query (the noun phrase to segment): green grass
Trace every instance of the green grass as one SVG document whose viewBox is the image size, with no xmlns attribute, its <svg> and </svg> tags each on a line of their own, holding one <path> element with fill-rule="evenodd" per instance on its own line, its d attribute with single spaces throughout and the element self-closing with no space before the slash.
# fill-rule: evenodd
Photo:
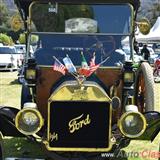
<svg viewBox="0 0 160 160">
<path fill-rule="evenodd" d="M 27 157 L 38 158 L 45 158 L 45 155 L 43 151 L 42 152 L 42 148 L 39 143 L 36 142 L 32 140 L 28 140 L 27 138 L 18 138 L 6 137 L 4 141 L 4 146 L 5 150 L 4 148 L 5 157 L 22 157 L 29 158 Z"/>
<path fill-rule="evenodd" d="M 16 78 L 17 80 L 17 72 L 0 72 L 0 105 L 5 105 L 19 108 L 20 106 L 20 99 L 21 85 L 18 84 Z M 40 158 L 45 156 L 43 155 L 45 155 L 41 148 L 42 148 L 40 145 L 32 141 L 28 140 L 25 138 L 19 138 L 5 137 L 4 143 L 5 149 L 5 156 L 18 157 L 33 157 L 33 155 Z M 148 141 L 139 141 L 137 140 L 131 141 L 130 145 L 124 149 L 128 154 L 132 152 L 136 152 L 139 153 L 147 150 L 153 152 L 158 152 L 158 149 L 160 141 L 160 133 L 152 143 Z M 130 157 L 129 160 L 155 160 L 158 158 L 144 157 L 146 158 L 138 157 Z M 156 111 L 160 111 L 160 104 L 159 102 L 160 98 L 160 94 L 156 93 L 157 99 Z M 160 85 L 156 84 L 157 93 L 158 92 L 160 92 Z"/>
<path fill-rule="evenodd" d="M 21 86 L 17 81 L 17 72 L 0 72 L 0 106 L 2 105 L 9 106 L 13 107 L 20 108 Z"/>
</svg>

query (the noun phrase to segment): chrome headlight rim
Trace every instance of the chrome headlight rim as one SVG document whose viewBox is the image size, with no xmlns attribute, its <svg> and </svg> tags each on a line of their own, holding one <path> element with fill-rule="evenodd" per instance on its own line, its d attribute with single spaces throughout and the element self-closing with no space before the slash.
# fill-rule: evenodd
<svg viewBox="0 0 160 160">
<path fill-rule="evenodd" d="M 142 113 L 134 111 L 130 111 L 123 113 L 121 117 L 120 116 L 120 120 L 118 122 L 118 126 L 120 130 L 123 135 L 129 138 L 136 138 L 141 136 L 145 131 L 147 126 L 147 122 L 145 118 Z M 137 114 L 142 118 L 143 124 L 144 124 L 142 129 L 138 134 L 134 135 L 126 134 L 128 133 L 124 132 L 122 124 L 122 122 L 124 119 L 125 118 L 129 115 L 131 114 Z"/>
<path fill-rule="evenodd" d="M 24 108 L 18 112 L 15 118 L 15 125 L 19 132 L 20 132 L 25 135 L 33 135 L 39 131 L 42 127 L 44 123 L 44 122 L 43 118 L 41 114 L 37 109 L 33 108 L 34 109 L 30 108 Z M 22 113 L 23 115 L 26 111 L 26 113 L 29 112 L 34 113 L 37 117 L 39 121 L 39 125 L 38 125 L 37 129 L 31 132 L 24 131 L 19 125 L 19 120 L 21 116 L 22 118 Z"/>
</svg>

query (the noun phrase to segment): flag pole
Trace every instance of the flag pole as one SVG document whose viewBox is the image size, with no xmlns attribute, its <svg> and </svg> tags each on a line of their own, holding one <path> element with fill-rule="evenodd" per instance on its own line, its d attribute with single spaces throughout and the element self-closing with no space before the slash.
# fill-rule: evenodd
<svg viewBox="0 0 160 160">
<path fill-rule="evenodd" d="M 64 66 L 63 63 L 61 63 L 54 55 L 53 58 L 62 65 Z"/>
<path fill-rule="evenodd" d="M 110 57 L 107 57 L 106 59 L 99 63 L 99 65 L 101 65 L 107 61 Z"/>
</svg>

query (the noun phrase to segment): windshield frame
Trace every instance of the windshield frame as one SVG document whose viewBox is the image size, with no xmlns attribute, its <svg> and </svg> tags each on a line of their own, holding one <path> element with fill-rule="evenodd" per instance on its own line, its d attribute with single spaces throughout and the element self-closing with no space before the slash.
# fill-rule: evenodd
<svg viewBox="0 0 160 160">
<path fill-rule="evenodd" d="M 130 23 L 129 33 L 125 34 L 127 35 L 131 35 L 133 33 L 133 29 L 134 23 L 133 25 L 134 15 L 134 9 L 132 5 L 128 3 L 96 3 L 98 2 L 90 3 L 89 2 L 83 3 L 75 3 L 77 2 L 73 3 L 65 2 L 60 2 L 60 4 L 73 5 L 79 5 L 77 4 L 82 5 L 82 4 L 87 5 L 111 5 L 118 6 L 116 5 L 126 6 L 126 5 L 130 7 L 131 14 L 130 15 L 130 21 L 129 25 Z M 32 9 L 33 5 L 38 4 L 47 4 L 51 1 L 43 2 L 45 1 L 35 1 L 31 3 L 29 7 L 29 13 L 28 22 L 27 24 L 29 32 L 32 32 L 31 28 L 32 22 Z M 117 35 L 122 33 L 72 33 L 74 32 L 70 33 L 71 34 L 99 34 L 99 35 L 101 34 L 106 35 L 113 34 Z M 56 32 L 54 33 L 62 34 L 67 34 L 69 33 L 61 32 Z M 50 32 L 45 32 L 48 33 Z M 57 3 L 56 1 L 55 3 Z M 37 30 L 36 32 L 38 32 Z M 51 32 L 53 33 L 55 32 Z"/>
</svg>

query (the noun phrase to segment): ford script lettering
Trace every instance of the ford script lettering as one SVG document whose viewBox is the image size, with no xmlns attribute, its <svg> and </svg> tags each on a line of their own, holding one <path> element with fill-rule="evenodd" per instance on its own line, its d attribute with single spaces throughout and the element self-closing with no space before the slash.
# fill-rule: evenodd
<svg viewBox="0 0 160 160">
<path fill-rule="evenodd" d="M 69 124 L 69 132 L 72 133 L 73 133 L 77 130 L 78 130 L 84 126 L 85 126 L 91 123 L 91 120 L 89 116 L 91 115 L 87 114 L 86 118 L 82 119 L 81 119 L 83 116 L 83 114 L 75 118 L 70 121 L 69 122 L 68 126 Z"/>
</svg>

